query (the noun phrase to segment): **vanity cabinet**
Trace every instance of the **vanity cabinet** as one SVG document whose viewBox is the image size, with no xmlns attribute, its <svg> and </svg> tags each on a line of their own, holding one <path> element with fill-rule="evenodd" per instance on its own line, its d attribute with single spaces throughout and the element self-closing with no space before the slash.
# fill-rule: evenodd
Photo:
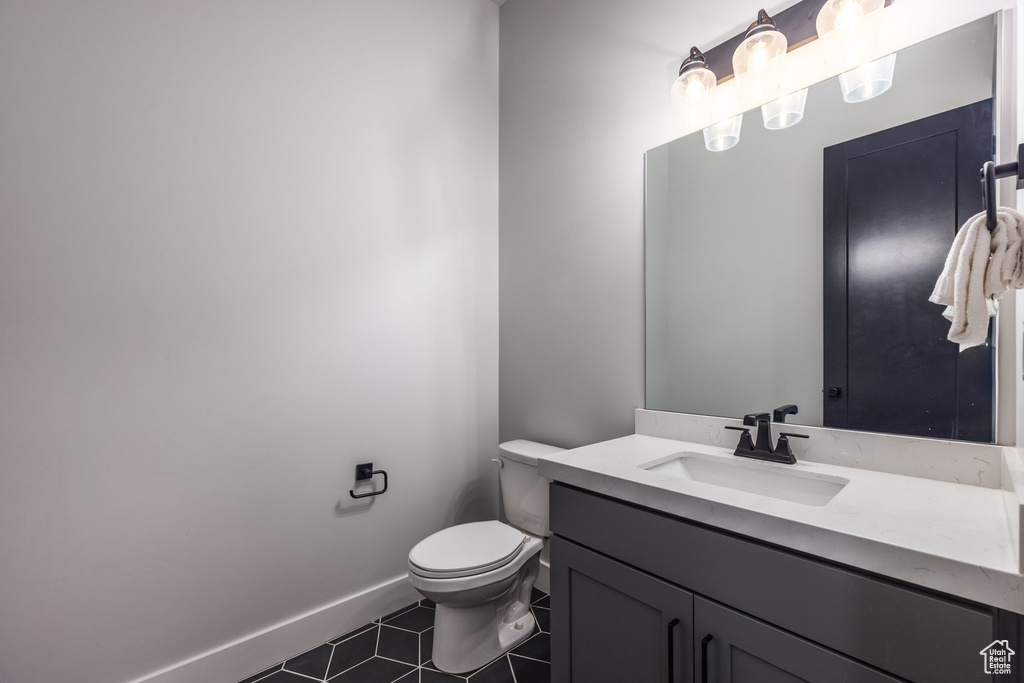
<svg viewBox="0 0 1024 683">
<path fill-rule="evenodd" d="M 568 603 L 552 610 L 552 629 L 567 634 L 566 651 L 572 674 L 563 680 L 598 682 L 611 681 L 638 683 L 692 683 L 693 669 L 690 653 L 694 599 L 692 593 L 650 575 L 557 538 L 551 540 L 552 567 L 558 565 L 563 582 L 572 587 L 565 594 Z"/>
<path fill-rule="evenodd" d="M 551 487 L 552 682 L 557 683 L 607 683 L 659 681 L 727 683 L 875 683 L 909 681 L 915 683 L 956 683 L 1020 681 L 1015 660 L 1012 675 L 985 675 L 981 650 L 996 640 L 1008 640 L 1011 650 L 1019 652 L 1019 616 L 921 589 L 556 482 Z"/>
<path fill-rule="evenodd" d="M 696 666 L 698 680 L 719 681 L 726 683 L 873 683 L 900 683 L 900 679 L 882 673 L 851 659 L 736 611 L 697 596 L 694 610 Z M 704 668 L 709 672 L 704 679 Z"/>
</svg>

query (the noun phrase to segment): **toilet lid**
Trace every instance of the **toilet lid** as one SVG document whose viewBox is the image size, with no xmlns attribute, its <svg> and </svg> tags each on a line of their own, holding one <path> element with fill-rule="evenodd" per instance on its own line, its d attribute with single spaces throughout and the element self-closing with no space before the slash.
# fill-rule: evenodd
<svg viewBox="0 0 1024 683">
<path fill-rule="evenodd" d="M 414 572 L 417 567 L 427 572 L 455 577 L 483 573 L 508 564 L 521 552 L 527 537 L 520 531 L 499 521 L 486 521 L 458 525 L 436 532 L 419 543 L 410 551 L 409 560 Z"/>
</svg>

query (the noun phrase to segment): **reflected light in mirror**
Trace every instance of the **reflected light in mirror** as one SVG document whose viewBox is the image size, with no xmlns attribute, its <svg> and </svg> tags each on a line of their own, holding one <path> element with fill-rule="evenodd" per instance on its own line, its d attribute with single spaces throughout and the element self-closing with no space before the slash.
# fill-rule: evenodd
<svg viewBox="0 0 1024 683">
<path fill-rule="evenodd" d="M 733 147 L 739 142 L 743 115 L 739 114 L 708 127 L 703 130 L 706 149 L 710 151 L 724 151 Z"/>
<path fill-rule="evenodd" d="M 864 284 L 892 282 L 896 276 L 905 277 L 917 272 L 933 272 L 918 258 L 922 248 L 920 243 L 912 230 L 904 230 L 898 225 L 893 225 L 892 232 L 861 240 L 851 245 L 849 254 L 850 268 L 856 270 L 859 280 Z"/>
<path fill-rule="evenodd" d="M 864 65 L 838 76 L 844 100 L 850 103 L 866 101 L 880 95 L 889 89 L 893 81 L 896 59 L 896 52 L 887 56 Z"/>
<path fill-rule="evenodd" d="M 802 120 L 807 98 L 808 89 L 806 88 L 780 98 L 761 107 L 762 116 L 765 128 L 771 130 L 778 130 L 790 127 L 797 124 Z"/>
</svg>

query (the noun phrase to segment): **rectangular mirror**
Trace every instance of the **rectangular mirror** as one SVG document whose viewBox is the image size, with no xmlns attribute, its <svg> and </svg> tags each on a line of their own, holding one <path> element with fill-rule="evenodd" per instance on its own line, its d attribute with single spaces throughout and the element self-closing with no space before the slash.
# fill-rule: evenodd
<svg viewBox="0 0 1024 683">
<path fill-rule="evenodd" d="M 800 410 L 787 421 L 807 425 L 987 442 L 995 441 L 995 350 L 992 342 L 961 353 L 945 337 L 950 327 L 941 307 L 927 301 L 958 227 L 981 208 L 980 162 L 992 157 L 998 19 L 991 16 L 899 51 L 892 88 L 877 98 L 853 104 L 844 102 L 837 78 L 810 87 L 803 120 L 789 129 L 765 130 L 759 109 L 745 112 L 739 145 L 723 152 L 707 151 L 700 131 L 648 151 L 646 158 L 646 408 L 733 417 L 795 403 Z"/>
</svg>

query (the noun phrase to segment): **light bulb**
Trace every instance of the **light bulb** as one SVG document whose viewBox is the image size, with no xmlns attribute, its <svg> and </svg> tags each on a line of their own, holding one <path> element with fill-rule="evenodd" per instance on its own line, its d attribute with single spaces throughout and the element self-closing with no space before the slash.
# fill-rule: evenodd
<svg viewBox="0 0 1024 683">
<path fill-rule="evenodd" d="M 707 88 L 699 77 L 691 76 L 687 81 L 684 87 L 684 101 L 690 105 L 695 105 L 703 102 L 707 94 Z"/>
<path fill-rule="evenodd" d="M 758 13 L 758 20 L 751 25 L 742 41 L 733 53 L 733 72 L 736 78 L 740 98 L 744 100 L 752 99 L 759 100 L 770 99 L 778 92 L 780 84 L 780 65 L 787 51 L 788 42 L 785 36 L 777 30 L 773 21 L 763 9 Z"/>
<path fill-rule="evenodd" d="M 699 119 L 709 112 L 704 111 L 711 92 L 716 86 L 717 80 L 713 72 L 707 68 L 707 60 L 697 47 L 693 47 L 688 58 L 681 65 L 678 78 L 674 82 L 670 91 L 670 96 L 674 105 L 682 108 L 686 117 Z"/>
<path fill-rule="evenodd" d="M 759 71 L 763 70 L 770 60 L 770 55 L 763 41 L 760 41 L 755 45 L 748 59 L 749 69 L 752 71 Z"/>
<path fill-rule="evenodd" d="M 843 0 L 834 21 L 834 28 L 838 33 L 849 34 L 855 32 L 860 26 L 864 13 L 860 4 L 855 0 Z"/>
</svg>

